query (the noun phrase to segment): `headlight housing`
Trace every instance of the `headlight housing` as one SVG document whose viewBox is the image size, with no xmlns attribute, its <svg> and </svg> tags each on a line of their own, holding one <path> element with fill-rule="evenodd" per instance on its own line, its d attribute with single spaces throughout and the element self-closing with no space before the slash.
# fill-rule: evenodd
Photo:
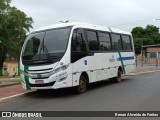
<svg viewBox="0 0 160 120">
<path fill-rule="evenodd" d="M 64 65 L 59 67 L 54 70 L 55 73 L 59 72 L 63 70 L 66 70 L 68 68 L 69 64 L 68 65 Z"/>
<path fill-rule="evenodd" d="M 68 68 L 69 64 L 65 65 L 59 67 L 52 71 L 50 75 L 54 74 L 61 71 L 66 70 Z"/>
</svg>

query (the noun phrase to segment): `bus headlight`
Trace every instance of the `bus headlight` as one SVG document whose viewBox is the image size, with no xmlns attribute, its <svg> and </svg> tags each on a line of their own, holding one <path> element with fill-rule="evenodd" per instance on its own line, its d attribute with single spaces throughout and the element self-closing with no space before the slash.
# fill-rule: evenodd
<svg viewBox="0 0 160 120">
<path fill-rule="evenodd" d="M 61 70 L 66 70 L 67 69 L 69 65 L 63 65 L 62 67 L 61 65 Z"/>
<path fill-rule="evenodd" d="M 50 75 L 52 75 L 56 73 L 67 69 L 69 65 L 68 63 L 68 65 L 64 65 L 60 67 L 57 68 L 50 73 Z"/>
<path fill-rule="evenodd" d="M 68 68 L 69 64 L 68 65 L 64 65 L 55 69 L 54 72 L 55 73 L 65 70 Z"/>
</svg>

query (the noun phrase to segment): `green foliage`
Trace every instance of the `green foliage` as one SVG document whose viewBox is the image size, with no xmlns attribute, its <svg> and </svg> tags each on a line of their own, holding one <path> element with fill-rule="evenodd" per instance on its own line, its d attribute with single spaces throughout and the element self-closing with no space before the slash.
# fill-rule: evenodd
<svg viewBox="0 0 160 120">
<path fill-rule="evenodd" d="M 4 75 L 3 74 L 3 72 L 1 68 L 0 70 L 0 76 Z"/>
<path fill-rule="evenodd" d="M 132 32 L 131 32 L 133 36 L 135 48 L 136 53 L 140 53 L 141 51 L 141 46 L 143 45 L 147 45 L 160 44 L 160 37 L 159 28 L 155 26 L 151 25 L 147 25 L 146 28 L 138 27 L 133 28 Z"/>
<path fill-rule="evenodd" d="M 27 15 L 23 12 L 19 10 L 15 7 L 11 7 L 10 4 L 11 0 L 1 0 L 0 3 L 0 69 L 2 69 L 4 60 L 7 58 L 11 58 L 13 57 L 18 59 L 19 57 L 20 52 L 23 41 L 24 38 L 26 34 L 32 26 L 33 21 L 31 17 L 27 17 Z"/>
<path fill-rule="evenodd" d="M 0 82 L 9 82 L 20 83 L 21 81 L 22 80 L 15 78 L 11 78 L 13 79 L 6 79 L 0 80 Z"/>
</svg>

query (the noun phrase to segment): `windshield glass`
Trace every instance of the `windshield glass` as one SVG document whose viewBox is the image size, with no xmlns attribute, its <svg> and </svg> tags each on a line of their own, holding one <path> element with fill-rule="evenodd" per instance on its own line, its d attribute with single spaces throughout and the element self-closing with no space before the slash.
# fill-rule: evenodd
<svg viewBox="0 0 160 120">
<path fill-rule="evenodd" d="M 38 53 L 40 47 L 40 43 L 41 44 L 43 40 L 44 32 L 40 32 L 42 33 L 37 33 L 29 35 L 26 39 L 27 41 L 25 48 L 25 49 L 22 56 L 24 57 L 25 56 L 29 56 L 27 57 L 31 56 L 30 57 L 36 54 L 38 54 Z"/>
<path fill-rule="evenodd" d="M 59 30 L 55 30 L 47 31 L 45 36 L 44 39 L 44 44 L 47 48 L 49 52 L 50 53 L 65 52 L 66 47 L 68 40 L 69 34 L 69 30 L 67 29 L 61 29 Z"/>
<path fill-rule="evenodd" d="M 50 30 L 42 32 L 30 34 L 26 39 L 26 43 L 22 52 L 22 60 L 23 64 L 30 65 L 45 63 L 55 62 L 62 57 L 66 50 L 69 37 L 70 32 L 70 28 L 66 27 L 68 28 L 62 28 Z"/>
</svg>

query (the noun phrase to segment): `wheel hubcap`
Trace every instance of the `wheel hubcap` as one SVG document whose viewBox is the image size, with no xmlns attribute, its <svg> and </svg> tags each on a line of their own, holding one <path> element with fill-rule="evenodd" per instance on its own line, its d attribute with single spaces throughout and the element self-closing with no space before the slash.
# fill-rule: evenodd
<svg viewBox="0 0 160 120">
<path fill-rule="evenodd" d="M 80 80 L 80 89 L 83 90 L 84 90 L 85 86 L 85 82 L 82 80 Z"/>
</svg>

